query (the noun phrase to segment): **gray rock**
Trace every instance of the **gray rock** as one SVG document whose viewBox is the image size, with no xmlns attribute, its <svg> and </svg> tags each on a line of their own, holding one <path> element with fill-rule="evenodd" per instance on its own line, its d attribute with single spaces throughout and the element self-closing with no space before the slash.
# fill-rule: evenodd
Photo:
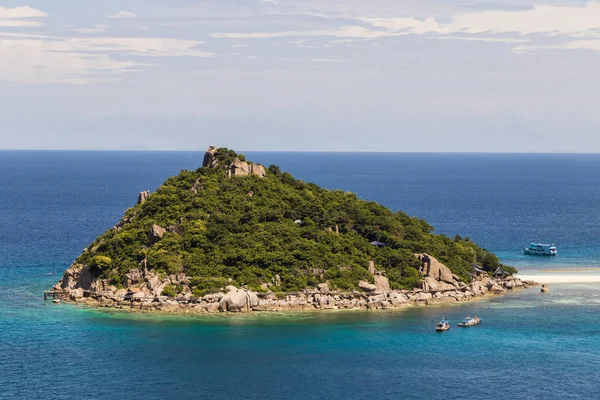
<svg viewBox="0 0 600 400">
<path fill-rule="evenodd" d="M 376 275 L 374 278 L 375 281 L 376 291 L 381 292 L 388 292 L 390 291 L 390 287 L 388 278 L 384 276 L 380 275 Z"/>
<path fill-rule="evenodd" d="M 237 289 L 228 292 L 219 302 L 219 311 L 224 312 L 224 311 L 235 312 L 247 311 L 254 307 L 258 306 L 258 298 L 255 293 L 245 290 L 237 290 Z"/>
<path fill-rule="evenodd" d="M 375 275 L 375 266 L 374 261 L 369 261 L 369 265 L 368 270 L 371 275 Z"/>
<path fill-rule="evenodd" d="M 125 276 L 126 282 L 126 286 L 129 287 L 136 284 L 140 283 L 142 280 L 142 275 L 139 269 L 131 269 Z"/>
<path fill-rule="evenodd" d="M 373 292 L 378 288 L 373 284 L 371 284 L 365 281 L 359 281 L 359 282 L 358 286 L 362 289 L 367 292 Z"/>
<path fill-rule="evenodd" d="M 207 150 L 204 157 L 203 162 L 203 167 L 212 168 L 216 167 L 218 163 L 215 157 L 215 155 L 218 149 L 214 146 L 210 146 Z"/>
<path fill-rule="evenodd" d="M 153 244 L 159 241 L 163 236 L 166 232 L 167 231 L 163 228 L 157 225 L 153 225 L 150 230 L 148 235 L 151 243 Z"/>
<path fill-rule="evenodd" d="M 322 284 L 318 284 L 318 288 L 321 293 L 326 293 L 324 294 L 330 293 L 330 289 L 328 283 L 320 283 Z"/>
<path fill-rule="evenodd" d="M 540 290 L 542 293 L 546 293 L 550 292 L 550 289 L 547 284 L 543 284 L 541 290 Z"/>
<path fill-rule="evenodd" d="M 260 177 L 264 177 L 266 176 L 266 172 L 265 167 L 259 164 L 252 164 L 251 167 L 251 171 L 250 169 L 251 174 L 256 175 Z"/>
<path fill-rule="evenodd" d="M 139 204 L 140 205 L 145 203 L 148 199 L 150 195 L 150 192 L 148 191 L 143 191 L 139 193 L 137 204 Z"/>
<path fill-rule="evenodd" d="M 70 291 L 69 296 L 71 299 L 72 300 L 76 300 L 80 299 L 84 297 L 84 291 L 82 288 L 78 288 Z"/>
<path fill-rule="evenodd" d="M 424 254 L 416 254 L 417 257 L 422 257 L 427 256 L 430 261 L 423 266 L 422 273 L 425 277 L 429 276 L 433 278 L 438 281 L 444 281 L 450 283 L 455 283 L 451 270 L 443 264 L 439 262 L 436 258 L 427 254 L 423 253 Z"/>
</svg>

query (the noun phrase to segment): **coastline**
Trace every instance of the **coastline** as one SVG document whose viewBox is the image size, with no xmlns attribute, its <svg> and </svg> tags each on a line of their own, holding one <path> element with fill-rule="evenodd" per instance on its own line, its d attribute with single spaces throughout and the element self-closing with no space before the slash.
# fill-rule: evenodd
<svg viewBox="0 0 600 400">
<path fill-rule="evenodd" d="M 541 284 L 551 284 L 590 283 L 600 283 L 600 270 L 595 270 L 596 274 L 586 273 L 587 272 L 592 272 L 592 270 L 582 270 L 573 271 L 573 273 L 566 273 L 566 271 L 537 271 L 538 273 L 519 274 L 518 277 L 525 280 L 534 280 Z"/>
<path fill-rule="evenodd" d="M 66 303 L 81 305 L 92 308 L 136 313 L 180 315 L 184 316 L 286 313 L 298 313 L 389 310 L 402 310 L 413 307 L 459 304 L 492 298 L 509 292 L 539 286 L 537 282 L 511 277 L 499 279 L 484 277 L 475 280 L 459 289 L 445 290 L 431 290 L 427 291 L 420 289 L 365 293 L 361 292 L 344 292 L 332 291 L 323 286 L 318 289 L 307 289 L 299 293 L 276 294 L 271 292 L 258 294 L 242 289 L 233 288 L 227 293 L 219 293 L 207 295 L 201 298 L 176 299 L 159 296 L 148 298 L 133 297 L 129 298 L 117 298 L 113 293 L 91 293 L 74 290 L 62 300 Z M 244 302 L 237 307 L 223 307 L 223 303 L 231 293 L 244 297 Z M 246 299 L 256 296 L 256 302 L 253 304 Z"/>
</svg>

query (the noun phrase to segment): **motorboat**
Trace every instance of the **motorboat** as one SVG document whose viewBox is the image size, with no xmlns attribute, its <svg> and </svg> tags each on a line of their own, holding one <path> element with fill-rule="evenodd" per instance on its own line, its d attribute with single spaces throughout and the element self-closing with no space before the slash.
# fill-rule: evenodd
<svg viewBox="0 0 600 400">
<path fill-rule="evenodd" d="M 481 322 L 480 318 L 476 317 L 474 317 L 466 316 L 464 320 L 457 325 L 460 327 L 471 327 L 480 324 Z"/>
<path fill-rule="evenodd" d="M 557 249 L 554 244 L 532 243 L 529 246 L 523 249 L 524 254 L 528 255 L 557 256 Z"/>
<path fill-rule="evenodd" d="M 450 325 L 448 321 L 444 319 L 437 323 L 435 330 L 439 332 L 446 331 L 450 329 Z"/>
</svg>

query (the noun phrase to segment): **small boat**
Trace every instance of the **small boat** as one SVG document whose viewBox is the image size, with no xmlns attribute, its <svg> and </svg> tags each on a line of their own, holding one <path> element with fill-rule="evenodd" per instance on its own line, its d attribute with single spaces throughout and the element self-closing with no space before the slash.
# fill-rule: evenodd
<svg viewBox="0 0 600 400">
<path fill-rule="evenodd" d="M 448 321 L 444 319 L 437 323 L 435 330 L 439 332 L 446 331 L 450 329 L 450 325 Z"/>
<path fill-rule="evenodd" d="M 557 256 L 557 247 L 553 244 L 531 243 L 529 246 L 523 249 L 524 254 L 528 255 Z"/>
<path fill-rule="evenodd" d="M 481 322 L 480 318 L 476 317 L 474 317 L 466 316 L 466 317 L 463 321 L 458 324 L 459 327 L 469 327 L 477 325 L 481 323 Z"/>
<path fill-rule="evenodd" d="M 59 299 L 53 299 L 52 302 L 56 304 L 58 304 L 62 301 Z"/>
</svg>

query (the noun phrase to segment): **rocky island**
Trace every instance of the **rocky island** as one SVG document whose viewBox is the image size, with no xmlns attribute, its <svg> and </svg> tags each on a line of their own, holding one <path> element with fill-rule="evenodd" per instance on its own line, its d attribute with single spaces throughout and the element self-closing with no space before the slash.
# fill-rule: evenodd
<svg viewBox="0 0 600 400">
<path fill-rule="evenodd" d="M 374 202 L 360 200 L 354 193 L 327 190 L 295 178 L 275 165 L 266 168 L 229 149 L 210 147 L 204 156 L 202 167 L 195 171 L 183 171 L 177 176 L 169 178 L 155 193 L 141 192 L 136 203 L 116 225 L 99 237 L 78 257 L 50 292 L 70 301 L 105 307 L 183 313 L 349 309 L 385 309 L 416 305 L 461 302 L 536 284 L 512 277 L 516 270 L 501 264 L 496 256 L 478 246 L 468 238 L 435 235 L 427 222 L 400 212 L 394 212 Z"/>
</svg>

